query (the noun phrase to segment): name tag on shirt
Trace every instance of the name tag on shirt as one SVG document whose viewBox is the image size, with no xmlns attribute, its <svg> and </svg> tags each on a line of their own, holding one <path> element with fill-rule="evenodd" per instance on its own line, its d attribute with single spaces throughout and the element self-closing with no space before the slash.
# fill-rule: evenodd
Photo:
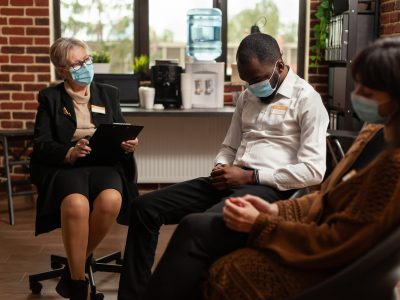
<svg viewBox="0 0 400 300">
<path fill-rule="evenodd" d="M 271 113 L 274 114 L 283 114 L 288 110 L 288 106 L 284 105 L 273 105 L 271 108 Z"/>
<path fill-rule="evenodd" d="M 106 113 L 105 108 L 106 107 L 95 106 L 97 105 L 91 105 L 91 108 L 92 112 L 101 114 L 105 114 Z"/>
</svg>

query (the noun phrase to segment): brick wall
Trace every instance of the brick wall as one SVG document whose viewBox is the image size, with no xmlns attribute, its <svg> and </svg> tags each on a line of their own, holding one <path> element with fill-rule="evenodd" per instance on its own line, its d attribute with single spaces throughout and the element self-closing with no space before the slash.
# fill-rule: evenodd
<svg viewBox="0 0 400 300">
<path fill-rule="evenodd" d="M 319 68 L 309 68 L 308 73 L 309 75 L 308 80 L 311 85 L 320 93 L 323 100 L 326 104 L 328 97 L 328 66 L 323 61 L 319 63 Z M 315 19 L 314 15 L 319 4 L 321 0 L 311 0 L 310 3 L 310 47 L 315 44 L 315 40 L 313 34 L 312 27 L 316 24 L 317 20 Z M 311 49 L 309 54 L 311 55 Z"/>
<path fill-rule="evenodd" d="M 13 129 L 32 128 L 37 107 L 37 91 L 47 86 L 50 80 L 50 71 L 49 48 L 50 41 L 49 12 L 49 0 L 0 0 L 0 130 L 7 129 Z M 12 180 L 26 179 L 26 169 L 20 166 L 13 166 Z M 25 145 L 23 141 L 10 142 L 11 151 L 19 154 Z M 0 182 L 5 172 L 0 168 Z M 3 157 L 0 157 L 0 166 L 4 166 Z M 0 146 L 0 154 L 2 151 L 2 146 Z"/>
<path fill-rule="evenodd" d="M 49 13 L 49 0 L 0 0 L 0 129 L 9 129 L 32 128 L 37 106 L 37 91 L 47 86 L 50 80 L 49 47 L 50 42 Z"/>
<path fill-rule="evenodd" d="M 381 4 L 380 27 L 380 36 L 400 36 L 400 0 L 381 0 Z"/>
</svg>

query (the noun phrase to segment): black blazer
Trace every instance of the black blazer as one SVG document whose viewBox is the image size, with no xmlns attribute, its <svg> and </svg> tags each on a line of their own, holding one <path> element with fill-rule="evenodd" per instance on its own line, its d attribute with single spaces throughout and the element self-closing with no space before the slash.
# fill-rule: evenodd
<svg viewBox="0 0 400 300">
<path fill-rule="evenodd" d="M 47 88 L 39 92 L 38 100 L 39 104 L 35 122 L 33 151 L 31 155 L 31 179 L 38 189 L 36 225 L 36 234 L 47 232 L 56 228 L 60 227 L 60 217 L 59 213 L 50 216 L 44 215 L 43 208 L 46 202 L 51 201 L 53 192 L 52 188 L 56 172 L 61 168 L 69 167 L 63 162 L 69 149 L 75 145 L 70 141 L 76 129 L 76 117 L 72 100 L 65 90 L 64 83 L 60 83 L 56 86 Z M 97 127 L 102 123 L 124 122 L 119 103 L 119 92 L 117 88 L 110 85 L 92 82 L 90 86 L 90 104 L 105 108 L 105 114 L 91 112 L 93 124 Z M 130 203 L 138 194 L 136 183 L 136 165 L 132 154 L 126 154 L 115 165 L 123 181 L 123 200 L 118 222 L 122 224 L 128 224 Z"/>
</svg>

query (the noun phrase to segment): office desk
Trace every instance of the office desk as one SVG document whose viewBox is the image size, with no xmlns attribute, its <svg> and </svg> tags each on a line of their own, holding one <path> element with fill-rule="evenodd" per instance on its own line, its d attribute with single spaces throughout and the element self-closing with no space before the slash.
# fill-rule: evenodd
<svg viewBox="0 0 400 300">
<path fill-rule="evenodd" d="M 148 110 L 140 108 L 121 108 L 127 122 L 145 126 L 139 137 L 139 145 L 135 153 L 138 167 L 138 183 L 175 183 L 201 176 L 208 176 L 213 166 L 213 161 L 227 132 L 235 107 L 226 107 L 219 109 L 194 109 L 182 110 L 178 109 L 158 110 Z"/>
</svg>

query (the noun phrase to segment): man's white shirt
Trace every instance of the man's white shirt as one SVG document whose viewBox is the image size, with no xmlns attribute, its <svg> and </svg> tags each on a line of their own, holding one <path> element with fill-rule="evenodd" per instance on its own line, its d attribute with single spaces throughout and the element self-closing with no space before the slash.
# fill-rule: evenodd
<svg viewBox="0 0 400 300">
<path fill-rule="evenodd" d="M 230 164 L 259 170 L 260 183 L 281 190 L 294 189 L 321 183 L 326 169 L 326 133 L 329 121 L 328 114 L 322 102 L 320 95 L 314 90 L 312 86 L 289 69 L 288 73 L 278 90 L 272 102 L 268 104 L 263 103 L 247 89 L 239 96 L 230 126 L 219 152 L 215 159 L 215 163 Z"/>
</svg>

